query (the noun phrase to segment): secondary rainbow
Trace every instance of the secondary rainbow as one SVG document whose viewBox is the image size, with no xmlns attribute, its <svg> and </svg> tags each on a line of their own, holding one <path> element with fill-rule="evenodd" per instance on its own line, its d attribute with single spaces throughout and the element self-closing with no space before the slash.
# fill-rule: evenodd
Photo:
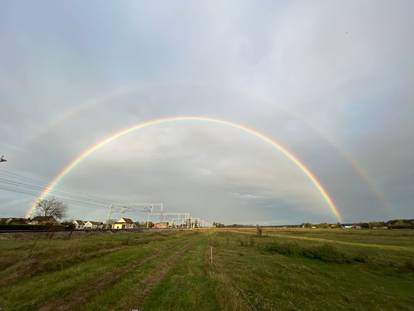
<svg viewBox="0 0 414 311">
<path fill-rule="evenodd" d="M 317 189 L 338 221 L 342 222 L 342 218 L 340 213 L 333 200 L 316 177 L 314 175 L 305 165 L 285 147 L 276 141 L 262 134 L 256 130 L 239 124 L 224 120 L 214 118 L 198 116 L 177 116 L 157 119 L 137 124 L 128 128 L 122 130 L 104 139 L 93 145 L 64 167 L 62 171 L 52 179 L 52 180 L 43 190 L 33 203 L 25 216 L 29 217 L 32 215 L 36 207 L 36 202 L 39 200 L 45 199 L 58 183 L 79 164 L 93 153 L 108 144 L 123 136 L 135 131 L 145 128 L 166 123 L 185 121 L 195 121 L 206 122 L 224 125 L 240 130 L 253 136 L 271 145 L 283 154 L 297 166 L 301 170 Z"/>
</svg>

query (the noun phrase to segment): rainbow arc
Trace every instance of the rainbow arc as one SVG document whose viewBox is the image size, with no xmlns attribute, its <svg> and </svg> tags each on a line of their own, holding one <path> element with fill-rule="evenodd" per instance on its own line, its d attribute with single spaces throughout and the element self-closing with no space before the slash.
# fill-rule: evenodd
<svg viewBox="0 0 414 311">
<path fill-rule="evenodd" d="M 195 121 L 206 122 L 214 124 L 219 124 L 231 127 L 253 136 L 262 141 L 272 146 L 286 157 L 297 166 L 315 187 L 321 195 L 329 208 L 335 216 L 338 221 L 342 223 L 342 218 L 338 209 L 333 200 L 321 183 L 311 171 L 310 169 L 285 147 L 276 141 L 252 128 L 228 121 L 214 118 L 198 116 L 179 116 L 173 117 L 162 118 L 141 123 L 135 125 L 115 133 L 107 137 L 88 148 L 77 157 L 65 166 L 50 182 L 39 195 L 25 215 L 29 218 L 33 213 L 36 207 L 36 202 L 46 198 L 49 194 L 62 180 L 66 176 L 78 165 L 96 151 L 123 136 L 138 130 L 167 123 L 190 121 Z"/>
</svg>

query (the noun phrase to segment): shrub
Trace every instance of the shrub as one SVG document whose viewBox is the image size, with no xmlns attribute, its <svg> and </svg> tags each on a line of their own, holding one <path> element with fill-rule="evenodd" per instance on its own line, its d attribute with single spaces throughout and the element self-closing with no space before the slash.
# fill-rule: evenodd
<svg viewBox="0 0 414 311">
<path fill-rule="evenodd" d="M 271 243 L 263 244 L 262 248 L 264 251 L 272 253 L 277 253 L 288 256 L 292 256 L 294 255 L 319 260 L 324 262 L 335 263 L 343 263 L 362 262 L 366 262 L 366 258 L 362 255 L 349 255 L 340 251 L 335 247 L 329 244 L 325 244 L 318 246 L 305 247 L 301 246 L 296 243 L 292 243 L 288 242 L 284 243 L 276 242 Z"/>
<path fill-rule="evenodd" d="M 302 256 L 313 259 L 317 259 L 325 262 L 342 263 L 348 263 L 352 261 L 349 257 L 348 259 L 347 256 L 332 246 L 327 244 L 322 244 L 324 245 L 302 249 L 301 254 Z"/>
<path fill-rule="evenodd" d="M 21 224 L 12 224 L 8 225 L 0 225 L 0 230 L 5 230 L 9 231 L 14 230 L 18 231 L 23 230 L 48 230 L 49 228 L 49 226 L 45 225 L 39 225 Z"/>
<path fill-rule="evenodd" d="M 298 253 L 299 251 L 299 246 L 295 243 L 278 243 L 272 242 L 274 243 L 268 243 L 263 246 L 263 250 L 267 252 L 274 253 L 278 253 L 284 255 L 293 255 Z"/>
<path fill-rule="evenodd" d="M 402 268 L 403 271 L 414 271 L 414 261 L 412 260 L 406 260 L 404 263 L 403 267 Z"/>
</svg>

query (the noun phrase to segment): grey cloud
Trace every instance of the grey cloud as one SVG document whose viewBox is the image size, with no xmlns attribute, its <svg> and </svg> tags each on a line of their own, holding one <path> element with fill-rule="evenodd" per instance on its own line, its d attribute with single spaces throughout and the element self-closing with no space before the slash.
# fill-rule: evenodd
<svg viewBox="0 0 414 311">
<path fill-rule="evenodd" d="M 40 7 L 34 2 L 7 2 L 0 14 L 0 37 L 3 43 L 0 55 L 0 154 L 4 153 L 12 160 L 6 164 L 8 170 L 50 179 L 74 158 L 89 146 L 118 130 L 143 121 L 173 115 L 203 115 L 229 120 L 255 128 L 280 142 L 301 159 L 320 180 L 335 200 L 346 220 L 377 219 L 412 215 L 413 179 L 411 163 L 414 156 L 412 119 L 414 112 L 412 87 L 414 78 L 412 1 L 362 1 L 298 2 L 284 3 L 241 1 L 226 2 L 212 1 L 196 5 L 191 2 L 152 3 L 136 2 L 110 3 L 74 1 L 64 6 L 51 1 Z M 333 220 L 317 193 L 295 167 L 274 150 L 227 128 L 177 124 L 153 129 L 121 139 L 93 155 L 63 181 L 61 187 L 105 197 L 129 200 L 164 200 L 171 209 L 188 209 L 212 219 L 233 222 L 288 222 Z M 23 195 L 2 191 L 0 195 L 2 214 L 6 210 L 21 214 L 27 207 Z M 103 217 L 103 211 L 73 206 L 73 216 Z M 385 211 L 372 187 L 383 193 L 391 208 Z M 352 157 L 368 175 L 370 185 L 347 158 Z"/>
</svg>

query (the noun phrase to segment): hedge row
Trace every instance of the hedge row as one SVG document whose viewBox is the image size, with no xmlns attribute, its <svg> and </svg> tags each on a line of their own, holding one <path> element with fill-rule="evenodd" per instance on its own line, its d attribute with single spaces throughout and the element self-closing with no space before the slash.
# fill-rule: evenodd
<svg viewBox="0 0 414 311">
<path fill-rule="evenodd" d="M 65 230 L 69 230 L 71 229 L 67 226 L 61 225 L 52 225 L 54 226 L 46 225 L 41 225 L 21 224 L 9 224 L 5 225 L 0 225 L 0 231 L 15 231 L 28 230 L 32 231 L 36 230 L 43 231 L 47 230 L 54 231 Z"/>
</svg>

